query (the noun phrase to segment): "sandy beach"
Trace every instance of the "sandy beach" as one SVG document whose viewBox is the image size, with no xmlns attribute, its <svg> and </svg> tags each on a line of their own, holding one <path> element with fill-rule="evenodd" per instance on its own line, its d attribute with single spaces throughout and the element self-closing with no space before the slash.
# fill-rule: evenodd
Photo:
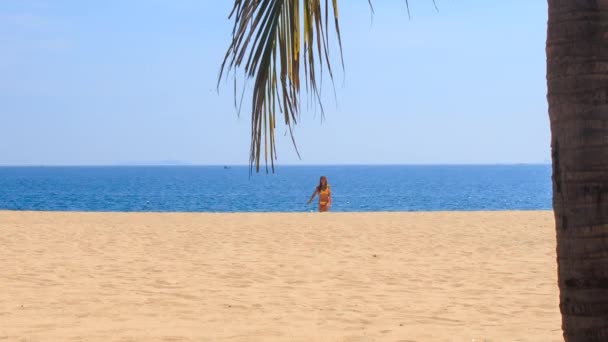
<svg viewBox="0 0 608 342">
<path fill-rule="evenodd" d="M 328 213 L 322 214 L 85 213 L 0 211 L 0 341 L 561 341 L 555 254 L 555 235 L 552 212 Z"/>
</svg>

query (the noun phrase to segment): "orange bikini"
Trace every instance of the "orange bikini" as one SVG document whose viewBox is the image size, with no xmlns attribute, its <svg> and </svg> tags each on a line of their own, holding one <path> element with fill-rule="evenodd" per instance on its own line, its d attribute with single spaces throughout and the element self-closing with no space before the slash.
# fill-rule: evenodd
<svg viewBox="0 0 608 342">
<path fill-rule="evenodd" d="M 319 194 L 318 192 L 319 200 L 319 210 L 322 211 L 326 211 L 328 210 L 328 206 L 330 194 L 330 189 L 329 185 L 327 185 L 325 190 L 323 190 L 319 189 Z"/>
</svg>

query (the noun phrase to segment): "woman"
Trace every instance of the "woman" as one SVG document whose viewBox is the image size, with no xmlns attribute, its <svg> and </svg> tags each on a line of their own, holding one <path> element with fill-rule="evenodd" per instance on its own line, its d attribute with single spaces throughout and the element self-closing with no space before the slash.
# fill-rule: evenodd
<svg viewBox="0 0 608 342">
<path fill-rule="evenodd" d="M 328 184 L 325 176 L 321 176 L 320 179 L 319 184 L 316 188 L 309 200 L 308 199 L 307 205 L 311 203 L 311 202 L 317 194 L 319 198 L 318 207 L 319 212 L 327 212 L 331 204 L 331 195 L 330 188 Z"/>
</svg>

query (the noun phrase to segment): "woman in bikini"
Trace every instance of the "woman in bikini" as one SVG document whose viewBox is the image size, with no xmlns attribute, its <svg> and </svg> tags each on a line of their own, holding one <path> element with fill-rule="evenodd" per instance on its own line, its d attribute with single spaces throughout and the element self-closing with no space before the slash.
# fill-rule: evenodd
<svg viewBox="0 0 608 342">
<path fill-rule="evenodd" d="M 309 200 L 308 199 L 307 205 L 311 203 L 315 196 L 318 195 L 319 198 L 318 207 L 319 212 L 327 212 L 331 204 L 331 196 L 330 187 L 327 182 L 326 176 L 321 176 L 320 179 L 319 184 L 316 188 Z"/>
</svg>

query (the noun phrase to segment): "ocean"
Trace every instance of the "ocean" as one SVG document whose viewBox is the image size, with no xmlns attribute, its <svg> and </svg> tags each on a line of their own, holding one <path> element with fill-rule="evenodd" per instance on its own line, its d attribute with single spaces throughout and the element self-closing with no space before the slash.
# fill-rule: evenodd
<svg viewBox="0 0 608 342">
<path fill-rule="evenodd" d="M 279 166 L 274 174 L 250 174 L 248 166 L 144 166 L 88 167 L 0 167 L 0 210 L 92 211 L 151 212 L 304 212 L 316 210 L 315 202 L 307 206 L 306 201 L 312 193 L 321 175 L 325 175 L 331 187 L 333 205 L 331 211 L 345 212 L 368 211 L 443 211 L 502 210 L 551 210 L 551 165 L 466 165 L 430 166 Z"/>
</svg>

